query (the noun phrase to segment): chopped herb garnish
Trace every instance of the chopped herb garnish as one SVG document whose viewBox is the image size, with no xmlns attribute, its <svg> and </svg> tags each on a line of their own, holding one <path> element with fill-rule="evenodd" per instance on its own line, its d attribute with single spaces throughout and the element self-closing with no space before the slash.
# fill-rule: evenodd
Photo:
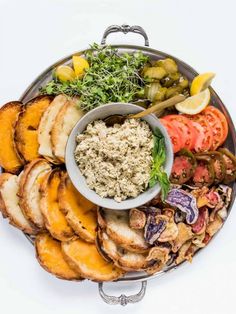
<svg viewBox="0 0 236 314">
<path fill-rule="evenodd" d="M 153 133 L 154 143 L 153 151 L 152 155 L 153 157 L 153 161 L 152 168 L 150 176 L 149 187 L 153 187 L 158 181 L 161 187 L 161 193 L 162 199 L 163 201 L 166 197 L 170 188 L 170 183 L 167 175 L 163 168 L 166 158 L 166 154 L 165 141 L 164 137 L 158 128 L 156 128 Z"/>
<path fill-rule="evenodd" d="M 77 78 L 71 81 L 62 82 L 55 78 L 40 90 L 42 94 L 57 95 L 62 93 L 71 96 L 79 96 L 79 105 L 81 109 L 88 111 L 106 103 L 113 102 L 130 102 L 140 98 L 144 95 L 144 79 L 139 75 L 143 67 L 147 62 L 149 58 L 140 52 L 118 54 L 118 50 L 109 46 L 100 46 L 97 44 L 93 44 L 90 49 L 84 54 L 90 66 L 85 72 L 85 75 L 81 78 Z"/>
</svg>

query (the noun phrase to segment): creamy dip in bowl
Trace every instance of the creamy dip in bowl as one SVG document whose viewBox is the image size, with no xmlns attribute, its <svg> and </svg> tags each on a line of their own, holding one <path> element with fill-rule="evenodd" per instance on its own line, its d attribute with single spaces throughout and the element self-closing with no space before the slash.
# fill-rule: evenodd
<svg viewBox="0 0 236 314">
<path fill-rule="evenodd" d="M 112 115 L 137 113 L 145 109 L 136 105 L 121 103 L 112 103 L 97 108 L 89 112 L 80 119 L 72 131 L 68 140 L 66 151 L 66 165 L 68 173 L 75 187 L 88 199 L 99 206 L 112 209 L 125 209 L 137 207 L 147 202 L 157 195 L 161 189 L 159 183 L 155 184 L 151 189 L 148 185 L 152 163 L 153 138 L 152 133 L 157 127 L 165 138 L 166 160 L 163 168 L 169 177 L 173 161 L 173 154 L 171 141 L 165 129 L 154 115 L 150 114 L 141 119 L 128 119 L 121 125 L 116 124 L 112 127 L 107 127 L 103 119 Z"/>
</svg>

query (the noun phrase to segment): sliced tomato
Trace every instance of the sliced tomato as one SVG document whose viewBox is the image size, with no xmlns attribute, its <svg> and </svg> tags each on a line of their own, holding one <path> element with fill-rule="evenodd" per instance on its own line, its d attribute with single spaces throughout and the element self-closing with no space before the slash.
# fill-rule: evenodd
<svg viewBox="0 0 236 314">
<path fill-rule="evenodd" d="M 174 153 L 178 152 L 182 147 L 183 143 L 181 135 L 179 132 L 179 130 L 174 127 L 170 122 L 164 119 L 160 119 L 160 121 L 166 129 L 170 138 L 171 139 Z"/>
<path fill-rule="evenodd" d="M 194 150 L 197 152 L 202 152 L 207 151 L 211 148 L 212 142 L 213 141 L 209 141 L 209 137 L 206 137 L 205 134 L 204 128 L 201 124 L 196 121 L 192 121 L 192 123 L 196 131 L 197 135 L 197 137 L 195 143 Z"/>
<path fill-rule="evenodd" d="M 192 124 L 191 120 L 190 120 L 186 117 L 183 115 L 168 115 L 163 118 L 164 119 L 171 122 L 174 127 L 179 130 L 180 133 L 184 142 L 182 148 L 186 148 L 190 150 L 194 149 L 197 134 L 196 133 L 195 129 Z"/>
<path fill-rule="evenodd" d="M 221 144 L 219 145 L 222 145 L 226 139 L 228 134 L 228 123 L 225 116 L 220 110 L 213 106 L 209 106 L 203 111 L 208 112 L 210 111 L 214 113 L 221 122 L 223 129 L 223 135 L 221 140 Z"/>
<path fill-rule="evenodd" d="M 184 155 L 180 155 L 180 156 L 177 155 L 174 159 L 173 165 L 172 168 L 170 181 L 175 184 L 183 184 L 189 180 L 192 176 L 195 169 L 195 165 L 192 160 L 188 156 Z"/>
<path fill-rule="evenodd" d="M 193 126 L 195 129 L 197 134 L 195 144 L 194 149 L 196 152 L 209 151 L 212 147 L 213 139 L 213 135 L 210 124 L 208 122 L 203 115 L 199 114 L 191 116 L 186 116 L 193 121 Z M 203 135 L 202 133 L 203 131 Z"/>
<path fill-rule="evenodd" d="M 193 177 L 193 181 L 196 185 L 197 186 L 201 186 L 210 181 L 210 176 L 208 168 L 207 168 L 205 163 L 201 162 L 199 162 L 197 166 Z"/>
<path fill-rule="evenodd" d="M 202 113 L 203 117 L 207 120 L 210 125 L 213 135 L 213 140 L 211 149 L 214 150 L 216 150 L 222 143 L 224 137 L 224 133 L 223 126 L 220 120 L 214 112 L 210 110 L 203 110 Z"/>
<path fill-rule="evenodd" d="M 212 159 L 206 156 L 197 156 L 197 166 L 195 169 L 194 176 L 193 174 L 192 180 L 194 185 L 200 187 L 204 186 L 208 186 L 212 184 L 214 182 L 215 176 Z"/>
</svg>

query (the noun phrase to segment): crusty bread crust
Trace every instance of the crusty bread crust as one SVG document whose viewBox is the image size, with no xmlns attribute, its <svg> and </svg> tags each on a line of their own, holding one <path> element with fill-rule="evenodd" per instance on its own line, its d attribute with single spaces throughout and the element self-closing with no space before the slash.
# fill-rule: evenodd
<svg viewBox="0 0 236 314">
<path fill-rule="evenodd" d="M 11 176 L 11 174 L 9 173 L 2 173 L 0 176 L 0 208 L 3 218 L 7 218 L 8 216 L 5 203 L 3 198 L 2 195 L 1 190 L 4 185 L 4 184 Z"/>
<path fill-rule="evenodd" d="M 26 161 L 30 161 L 36 158 L 40 157 L 38 153 L 38 129 L 40 120 L 44 112 L 51 102 L 54 97 L 46 95 L 42 95 L 34 98 L 29 101 L 24 105 L 24 109 L 19 113 L 18 119 L 16 123 L 15 132 L 14 136 L 17 149 L 22 158 Z"/>
<path fill-rule="evenodd" d="M 67 241 L 74 237 L 74 233 L 72 229 L 67 222 L 65 216 L 59 208 L 58 199 L 58 187 L 60 182 L 61 174 L 61 170 L 57 168 L 48 172 L 44 178 L 40 186 L 40 194 L 41 192 L 40 201 L 40 208 L 44 218 L 46 228 L 50 233 L 53 237 L 61 241 Z"/>
<path fill-rule="evenodd" d="M 0 176 L 0 198 L 1 210 L 3 215 L 9 219 L 9 223 L 19 229 L 28 234 L 37 234 L 37 228 L 30 224 L 30 223 L 24 215 L 19 205 L 19 199 L 17 195 L 18 191 L 18 177 L 15 175 L 7 173 L 2 173 Z"/>
<path fill-rule="evenodd" d="M 150 268 L 151 264 L 149 260 L 148 262 L 146 259 L 147 254 L 137 253 L 122 249 L 107 235 L 105 231 L 101 231 L 99 236 L 102 250 L 111 258 L 116 265 L 116 266 L 121 268 L 126 271 L 141 271 L 146 270 L 149 266 Z"/>
<path fill-rule="evenodd" d="M 36 257 L 41 266 L 48 272 L 54 275 L 60 279 L 69 280 L 74 280 L 78 281 L 82 280 L 79 274 L 74 271 L 68 264 L 65 260 L 62 253 L 60 242 L 54 239 L 47 233 L 44 233 L 37 235 L 35 241 Z"/>
<path fill-rule="evenodd" d="M 57 115 L 66 103 L 67 103 L 68 97 L 64 95 L 59 95 L 54 98 L 54 99 L 50 104 L 43 114 L 40 121 L 38 131 L 38 140 L 39 144 L 38 153 L 43 156 L 51 162 L 56 164 L 60 164 L 62 162 L 53 154 L 52 147 L 51 138 L 51 134 L 52 128 L 55 122 Z"/>
<path fill-rule="evenodd" d="M 97 206 L 84 198 L 74 187 L 72 183 L 69 178 L 67 173 L 64 173 L 61 178 L 61 180 L 58 191 L 58 195 L 59 205 L 61 210 L 66 216 L 67 221 L 77 235 L 84 240 L 88 242 L 94 243 L 96 237 L 97 217 L 96 212 Z"/>
<path fill-rule="evenodd" d="M 69 136 L 72 130 L 75 125 L 83 115 L 83 111 L 78 108 L 77 107 L 77 99 L 71 99 L 69 98 L 65 104 L 61 109 L 57 115 L 54 123 L 51 130 L 51 135 L 52 151 L 56 158 L 62 162 L 65 162 L 65 154 L 66 144 Z"/>
<path fill-rule="evenodd" d="M 40 231 L 45 230 L 45 226 L 43 217 L 39 206 L 40 196 L 39 190 L 40 188 L 40 183 L 42 180 L 44 175 L 52 169 L 50 165 L 45 159 L 39 158 L 29 163 L 24 169 L 24 170 L 20 177 L 19 182 L 19 203 L 22 210 L 30 222 L 37 226 Z"/>
<path fill-rule="evenodd" d="M 67 242 L 62 242 L 62 251 L 66 260 L 72 269 L 78 272 L 83 277 L 90 280 L 98 282 L 105 281 L 112 281 L 117 279 L 124 275 L 124 271 L 117 267 L 111 262 L 107 262 L 99 253 L 95 245 L 91 243 L 86 242 L 78 238 Z"/>
<path fill-rule="evenodd" d="M 4 168 L 8 172 L 13 173 L 17 173 L 24 163 L 24 161 L 19 154 L 16 145 L 14 138 L 14 131 L 16 122 L 21 111 L 22 111 L 23 105 L 20 101 L 13 101 L 6 104 L 0 108 L 0 126 L 1 124 L 0 133 L 0 140 L 1 144 L 0 149 L 0 166 Z"/>
<path fill-rule="evenodd" d="M 100 227 L 104 229 L 110 238 L 117 244 L 123 248 L 129 251 L 139 253 L 144 253 L 148 251 L 149 247 L 147 243 L 145 242 L 143 234 L 143 230 L 137 230 L 130 228 L 129 223 L 129 211 L 118 211 L 107 209 L 102 209 L 100 208 L 98 212 L 98 223 Z"/>
<path fill-rule="evenodd" d="M 169 258 L 169 250 L 165 248 L 159 247 L 154 247 L 150 248 L 148 252 L 144 253 L 137 253 L 122 249 L 107 235 L 105 231 L 98 230 L 98 235 L 102 251 L 112 259 L 116 266 L 121 268 L 126 271 L 145 271 L 149 273 L 154 273 L 162 270 L 166 263 Z"/>
</svg>

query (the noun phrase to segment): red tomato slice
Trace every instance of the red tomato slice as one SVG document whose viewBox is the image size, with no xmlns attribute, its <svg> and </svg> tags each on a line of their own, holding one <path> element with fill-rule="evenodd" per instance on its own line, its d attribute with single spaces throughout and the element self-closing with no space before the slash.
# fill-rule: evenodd
<svg viewBox="0 0 236 314">
<path fill-rule="evenodd" d="M 211 179 L 210 175 L 209 170 L 204 162 L 200 161 L 198 164 L 196 168 L 192 179 L 195 185 L 198 186 L 204 186 L 204 185 L 209 183 Z"/>
<path fill-rule="evenodd" d="M 210 125 L 204 116 L 200 114 L 196 114 L 198 115 L 188 116 L 186 116 L 194 122 L 193 125 L 194 126 L 197 133 L 196 140 L 194 148 L 197 151 L 195 152 L 204 151 L 209 151 L 212 147 L 213 139 L 213 135 L 212 130 Z M 202 129 L 204 133 L 202 136 Z M 199 126 L 200 124 L 200 128 Z"/>
<path fill-rule="evenodd" d="M 220 110 L 215 107 L 211 106 L 208 106 L 205 110 L 205 112 L 210 111 L 214 113 L 218 118 L 220 120 L 223 127 L 223 134 L 222 141 L 220 145 L 222 145 L 226 139 L 228 134 L 228 123 L 225 116 Z"/>
<path fill-rule="evenodd" d="M 199 123 L 195 121 L 192 121 L 192 123 L 197 133 L 197 136 L 195 144 L 194 149 L 196 152 L 200 152 L 209 151 L 211 147 L 212 143 L 212 141 L 207 140 L 207 138 L 205 136 L 204 127 Z"/>
<path fill-rule="evenodd" d="M 183 141 L 182 143 L 181 135 L 177 129 L 168 121 L 164 119 L 160 119 L 160 121 L 167 130 L 168 133 L 172 142 L 173 149 L 174 153 L 178 152 L 182 147 Z"/>
<path fill-rule="evenodd" d="M 170 121 L 172 125 L 176 127 L 176 129 L 178 129 L 181 135 L 184 142 L 182 148 L 184 147 L 191 150 L 192 149 L 194 148 L 197 134 L 196 133 L 195 129 L 192 124 L 192 123 L 188 118 L 183 115 L 168 115 L 164 117 L 165 120 Z"/>
<path fill-rule="evenodd" d="M 203 117 L 207 120 L 211 128 L 213 135 L 213 137 L 212 150 L 216 150 L 223 142 L 225 132 L 224 131 L 221 121 L 213 111 L 209 110 L 203 110 L 202 113 Z"/>
</svg>

